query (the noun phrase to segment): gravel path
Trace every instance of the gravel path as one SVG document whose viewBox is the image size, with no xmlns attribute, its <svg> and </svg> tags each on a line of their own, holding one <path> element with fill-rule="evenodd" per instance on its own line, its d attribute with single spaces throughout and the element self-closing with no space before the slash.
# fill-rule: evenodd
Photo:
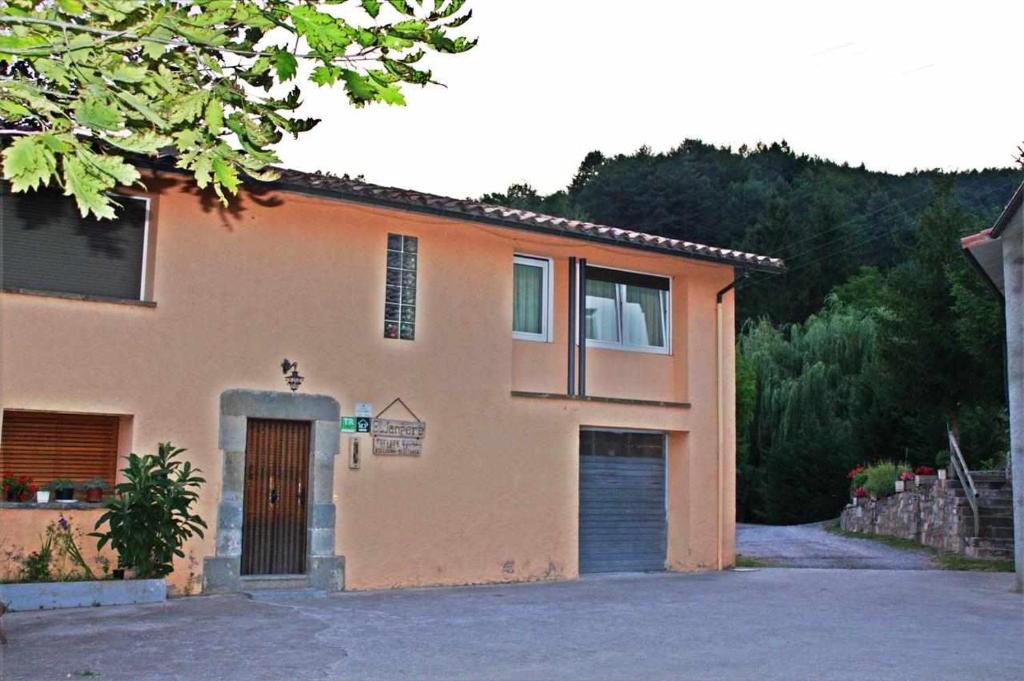
<svg viewBox="0 0 1024 681">
<path fill-rule="evenodd" d="M 809 568 L 856 568 L 908 570 L 923 570 L 936 568 L 929 552 L 894 548 L 868 539 L 848 538 L 825 531 L 820 522 L 802 525 L 776 526 L 741 524 L 737 525 L 737 552 L 743 556 L 763 559 L 774 566 Z"/>
</svg>

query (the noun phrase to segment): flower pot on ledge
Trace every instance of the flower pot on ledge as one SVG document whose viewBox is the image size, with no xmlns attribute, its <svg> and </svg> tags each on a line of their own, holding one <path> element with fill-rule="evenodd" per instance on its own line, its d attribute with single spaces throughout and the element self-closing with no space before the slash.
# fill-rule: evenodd
<svg viewBox="0 0 1024 681">
<path fill-rule="evenodd" d="M 904 480 L 895 480 L 895 492 L 898 493 L 904 492 L 906 484 Z"/>
</svg>

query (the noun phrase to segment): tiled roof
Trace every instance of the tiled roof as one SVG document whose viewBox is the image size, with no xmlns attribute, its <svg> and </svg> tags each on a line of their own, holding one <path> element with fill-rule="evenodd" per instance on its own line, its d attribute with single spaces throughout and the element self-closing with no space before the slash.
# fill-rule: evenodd
<svg viewBox="0 0 1024 681">
<path fill-rule="evenodd" d="M 785 269 L 784 262 L 780 259 L 598 224 L 469 200 L 451 198 L 422 192 L 382 186 L 341 177 L 279 168 L 280 179 L 268 185 L 281 190 L 330 196 L 353 201 L 373 203 L 401 209 L 433 213 L 457 218 L 561 235 L 566 237 L 608 242 L 624 246 L 665 252 L 682 256 L 725 263 L 750 269 L 779 272 Z"/>
</svg>

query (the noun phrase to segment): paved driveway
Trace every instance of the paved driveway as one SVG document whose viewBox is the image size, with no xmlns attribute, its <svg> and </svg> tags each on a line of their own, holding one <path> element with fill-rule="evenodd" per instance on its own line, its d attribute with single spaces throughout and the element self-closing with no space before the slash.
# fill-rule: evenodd
<svg viewBox="0 0 1024 681">
<path fill-rule="evenodd" d="M 8 614 L 9 643 L 0 662 L 0 677 L 8 681 L 63 679 L 98 673 L 100 680 L 242 679 L 630 679 L 873 680 L 1020 679 L 1024 674 L 1024 598 L 1009 592 L 1011 575 L 932 571 L 816 570 L 768 569 L 742 572 L 611 576 L 558 583 L 357 593 L 290 601 L 262 602 L 239 596 L 180 598 L 165 604 Z"/>
<path fill-rule="evenodd" d="M 928 552 L 890 547 L 870 539 L 849 538 L 824 531 L 821 522 L 803 525 L 777 526 L 738 524 L 737 529 L 737 552 L 744 556 L 764 559 L 774 566 L 783 567 L 855 568 L 918 570 L 935 569 L 932 557 Z"/>
</svg>

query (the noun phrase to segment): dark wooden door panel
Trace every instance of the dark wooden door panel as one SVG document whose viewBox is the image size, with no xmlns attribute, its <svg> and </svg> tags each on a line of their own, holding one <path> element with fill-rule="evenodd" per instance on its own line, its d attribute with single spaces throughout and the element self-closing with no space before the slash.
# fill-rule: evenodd
<svg viewBox="0 0 1024 681">
<path fill-rule="evenodd" d="M 247 425 L 242 556 L 241 571 L 243 575 L 300 574 L 305 572 L 309 451 L 310 445 L 310 426 L 308 422 L 261 419 L 249 419 Z"/>
</svg>

